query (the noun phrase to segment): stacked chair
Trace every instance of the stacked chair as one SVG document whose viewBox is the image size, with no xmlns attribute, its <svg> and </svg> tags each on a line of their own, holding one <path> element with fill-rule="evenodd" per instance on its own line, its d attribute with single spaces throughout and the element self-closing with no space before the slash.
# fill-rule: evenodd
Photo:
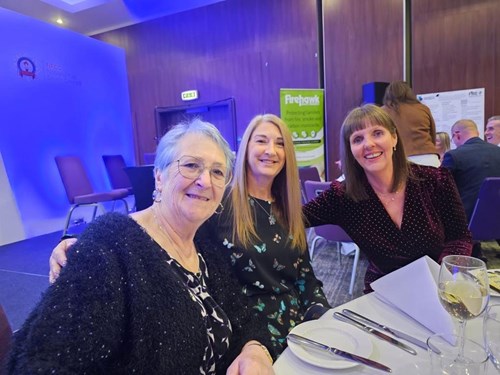
<svg viewBox="0 0 500 375">
<path fill-rule="evenodd" d="M 122 155 L 103 155 L 102 157 L 111 185 L 112 189 L 126 189 L 129 191 L 129 195 L 133 194 L 132 184 L 131 184 L 130 180 L 125 171 L 126 164 L 124 159 Z"/>
<path fill-rule="evenodd" d="M 99 207 L 105 212 L 102 202 L 113 202 L 119 200 L 123 202 L 126 211 L 128 214 L 128 205 L 125 199 L 129 194 L 129 190 L 124 188 L 120 189 L 115 189 L 105 192 L 95 192 L 92 186 L 82 161 L 78 156 L 56 156 L 55 159 L 67 196 L 69 202 L 71 206 L 67 215 L 65 226 L 63 230 L 63 236 L 65 236 L 71 221 L 72 214 L 76 208 L 84 206 L 94 206 L 92 218 L 94 221 Z"/>
</svg>

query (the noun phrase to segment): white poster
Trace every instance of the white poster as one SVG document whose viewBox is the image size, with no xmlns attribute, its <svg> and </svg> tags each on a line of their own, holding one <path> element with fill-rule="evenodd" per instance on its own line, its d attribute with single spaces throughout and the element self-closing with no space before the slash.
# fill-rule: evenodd
<svg viewBox="0 0 500 375">
<path fill-rule="evenodd" d="M 417 95 L 418 99 L 430 109 L 435 121 L 437 131 L 447 132 L 451 136 L 451 127 L 457 121 L 463 119 L 472 119 L 477 125 L 481 138 L 484 138 L 484 116 L 485 88 L 470 89 L 435 93 L 421 94 Z M 452 141 L 452 148 L 456 148 L 455 147 Z"/>
</svg>

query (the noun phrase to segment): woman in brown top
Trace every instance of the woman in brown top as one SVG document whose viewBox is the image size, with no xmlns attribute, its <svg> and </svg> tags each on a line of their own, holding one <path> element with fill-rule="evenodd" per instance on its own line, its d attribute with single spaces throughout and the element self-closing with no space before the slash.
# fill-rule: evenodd
<svg viewBox="0 0 500 375">
<path fill-rule="evenodd" d="M 440 161 L 435 148 L 436 129 L 434 120 L 428 107 L 419 102 L 411 88 L 405 81 L 393 81 L 386 89 L 383 101 L 384 105 L 382 108 L 387 111 L 396 125 L 409 160 L 418 164 L 439 167 Z"/>
</svg>

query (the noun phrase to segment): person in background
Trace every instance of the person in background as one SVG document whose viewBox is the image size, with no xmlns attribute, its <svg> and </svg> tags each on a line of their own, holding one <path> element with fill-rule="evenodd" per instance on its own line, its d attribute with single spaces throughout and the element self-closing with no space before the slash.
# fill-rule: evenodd
<svg viewBox="0 0 500 375">
<path fill-rule="evenodd" d="M 485 131 L 485 140 L 489 143 L 491 143 L 495 145 L 500 146 L 500 116 L 493 116 L 488 119 Z"/>
<path fill-rule="evenodd" d="M 456 122 L 451 129 L 452 138 L 457 148 L 446 152 L 443 159 L 442 166 L 450 170 L 453 176 L 465 209 L 467 220 L 470 221 L 477 199 L 482 183 L 486 177 L 500 177 L 500 148 L 493 144 L 488 143 L 479 138 L 479 132 L 477 126 L 474 121 L 467 119 L 463 119 Z M 482 253 L 480 241 L 474 244 L 472 255 L 479 258 L 486 260 Z"/>
<path fill-rule="evenodd" d="M 439 167 L 440 161 L 435 147 L 436 129 L 434 120 L 429 108 L 419 101 L 409 85 L 403 81 L 395 81 L 390 83 L 386 89 L 383 101 L 384 104 L 382 108 L 390 115 L 397 128 L 409 160 L 418 164 Z"/>
<path fill-rule="evenodd" d="M 160 141 L 155 161 L 155 198 L 152 206 L 127 216 L 114 213 L 106 214 L 91 223 L 68 253 L 67 265 L 16 335 L 8 367 L 8 374 L 57 373 L 92 374 L 227 374 L 273 374 L 272 359 L 263 343 L 271 345 L 265 326 L 255 318 L 232 276 L 230 261 L 222 256 L 218 245 L 194 236 L 199 226 L 215 212 L 220 213 L 224 190 L 231 177 L 232 155 L 227 143 L 213 125 L 196 119 L 172 128 Z"/>
<path fill-rule="evenodd" d="M 272 114 L 254 116 L 243 135 L 236 160 L 233 183 L 223 202 L 225 209 L 221 214 L 215 215 L 200 228 L 197 235 L 202 238 L 212 238 L 220 244 L 222 254 L 231 261 L 243 295 L 248 296 L 251 308 L 267 326 L 275 352 L 279 354 L 286 346 L 286 336 L 291 329 L 302 321 L 307 310 L 314 305 L 330 307 L 322 289 L 322 283 L 315 277 L 307 248 L 305 228 L 301 210 L 301 197 L 298 170 L 291 133 L 285 123 L 278 117 Z M 54 280 L 65 261 L 65 251 L 75 240 L 64 240 L 53 250 L 50 261 L 50 279 Z"/>
<path fill-rule="evenodd" d="M 443 157 L 446 152 L 451 149 L 451 143 L 449 134 L 446 132 L 437 132 L 436 135 L 435 146 L 438 153 L 439 158 L 442 164 Z"/>
<path fill-rule="evenodd" d="M 365 276 L 365 292 L 371 292 L 369 283 L 426 255 L 438 262 L 448 254 L 470 255 L 472 246 L 470 233 L 467 228 L 466 216 L 453 178 L 448 170 L 415 164 L 407 160 L 404 148 L 395 125 L 388 113 L 375 105 L 368 104 L 351 111 L 343 122 L 340 133 L 341 164 L 345 178 L 343 182 L 334 181 L 330 188 L 304 206 L 303 211 L 310 226 L 329 224 L 340 225 L 367 256 L 369 263 Z"/>
</svg>

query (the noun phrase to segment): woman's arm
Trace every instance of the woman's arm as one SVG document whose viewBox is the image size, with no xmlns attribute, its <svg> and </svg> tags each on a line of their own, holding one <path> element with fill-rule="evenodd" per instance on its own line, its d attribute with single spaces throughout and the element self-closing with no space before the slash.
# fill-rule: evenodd
<svg viewBox="0 0 500 375">
<path fill-rule="evenodd" d="M 122 317 L 125 308 L 124 299 L 124 288 L 119 263 L 103 237 L 84 234 L 78 244 L 69 251 L 67 264 L 56 283 L 50 286 L 39 303 L 19 331 L 15 334 L 8 369 L 11 374 L 47 373 L 56 372 L 60 374 L 91 373 L 106 373 L 120 352 L 118 347 L 123 338 L 125 328 Z M 87 230 L 91 230 L 95 224 L 91 224 Z M 106 285 L 114 285 L 108 289 Z"/>
<path fill-rule="evenodd" d="M 472 252 L 472 237 L 468 227 L 465 212 L 454 180 L 450 172 L 445 168 L 439 168 L 438 173 L 438 178 L 437 187 L 435 193 L 435 200 L 444 228 L 445 238 L 444 247 L 439 259 L 440 262 L 444 256 L 452 254 L 466 255 L 470 256 Z"/>
<path fill-rule="evenodd" d="M 320 304 L 326 307 L 330 307 L 323 290 L 323 285 L 321 281 L 316 278 L 310 260 L 308 249 L 298 258 L 299 265 L 298 266 L 298 277 L 295 282 L 295 286 L 299 293 L 299 297 L 301 301 L 301 307 L 303 314 L 310 307 L 315 304 Z"/>
<path fill-rule="evenodd" d="M 331 185 L 329 189 L 325 190 L 314 199 L 303 205 L 303 211 L 306 227 L 311 227 L 328 224 L 334 224 L 339 225 L 339 220 L 342 216 L 341 209 L 341 205 L 342 195 L 340 182 L 334 181 Z"/>
<path fill-rule="evenodd" d="M 244 346 L 240 354 L 232 363 L 227 370 L 226 375 L 271 375 L 275 373 L 272 367 L 273 359 L 266 347 L 257 341 L 249 341 Z"/>
<path fill-rule="evenodd" d="M 213 241 L 209 241 L 205 238 L 199 238 L 197 233 L 197 247 L 203 256 L 208 268 L 209 277 L 207 281 L 207 285 L 210 293 L 227 315 L 231 323 L 233 333 L 231 339 L 229 350 L 225 357 L 223 366 L 227 367 L 238 357 L 240 357 L 247 343 L 253 341 L 257 341 L 263 344 L 270 351 L 273 358 L 275 357 L 271 342 L 270 335 L 265 322 L 257 316 L 251 308 L 248 298 L 242 294 L 240 284 L 234 273 L 230 258 L 226 248 Z"/>
</svg>

